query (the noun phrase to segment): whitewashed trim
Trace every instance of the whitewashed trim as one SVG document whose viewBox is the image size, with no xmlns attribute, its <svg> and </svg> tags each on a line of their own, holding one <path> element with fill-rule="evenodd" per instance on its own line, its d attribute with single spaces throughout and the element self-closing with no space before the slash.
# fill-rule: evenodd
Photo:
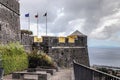
<svg viewBox="0 0 120 80">
<path fill-rule="evenodd" d="M 52 47 L 52 49 L 63 48 L 86 48 L 84 47 Z"/>
</svg>

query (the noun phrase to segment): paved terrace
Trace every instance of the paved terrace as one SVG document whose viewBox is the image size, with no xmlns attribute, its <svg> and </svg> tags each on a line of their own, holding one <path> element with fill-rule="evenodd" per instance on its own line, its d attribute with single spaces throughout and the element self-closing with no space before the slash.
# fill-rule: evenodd
<svg viewBox="0 0 120 80">
<path fill-rule="evenodd" d="M 63 69 L 59 70 L 59 72 L 57 72 L 52 76 L 51 77 L 49 80 L 74 80 L 73 73 L 73 69 Z M 12 79 L 12 75 L 8 75 L 3 77 L 5 78 L 2 80 L 15 80 L 13 79 Z M 24 76 L 27 77 L 30 79 L 37 80 L 37 76 L 33 75 L 32 76 L 28 75 Z"/>
</svg>

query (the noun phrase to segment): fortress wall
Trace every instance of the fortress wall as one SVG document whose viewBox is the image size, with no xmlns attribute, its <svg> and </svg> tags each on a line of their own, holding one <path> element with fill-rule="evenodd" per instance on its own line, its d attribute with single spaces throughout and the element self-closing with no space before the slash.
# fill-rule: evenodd
<svg viewBox="0 0 120 80">
<path fill-rule="evenodd" d="M 18 41 L 20 41 L 20 25 L 19 10 L 19 5 L 18 1 L 14 0 L 0 0 L 0 42 L 5 44 L 9 42 Z"/>
<path fill-rule="evenodd" d="M 64 48 L 59 49 L 55 48 L 57 49 L 52 49 L 52 56 L 57 63 L 58 63 L 58 66 L 64 67 L 62 66 L 68 67 L 72 66 L 72 64 L 73 60 L 77 61 L 79 63 L 84 65 L 89 66 L 89 60 L 87 48 L 72 48 L 62 49 Z"/>
<path fill-rule="evenodd" d="M 32 51 L 33 39 L 33 37 L 27 34 L 21 34 L 21 41 L 22 45 L 24 45 L 25 50 L 28 52 Z"/>
<path fill-rule="evenodd" d="M 48 53 L 54 60 L 58 65 L 58 66 L 63 67 L 71 67 L 72 65 L 73 60 L 74 60 L 81 64 L 88 66 L 90 66 L 89 62 L 89 58 L 87 44 L 87 36 L 78 36 L 78 37 L 75 41 L 74 43 L 69 43 L 68 40 L 65 41 L 67 42 L 63 43 L 59 43 L 57 36 L 56 38 L 53 38 L 49 39 L 49 37 L 43 37 L 47 39 L 43 39 L 45 40 L 49 43 L 46 44 L 49 45 Z M 67 37 L 65 38 L 67 39 Z"/>
<path fill-rule="evenodd" d="M 16 0 L 0 0 L 0 3 L 7 7 L 15 12 L 19 14 L 19 2 Z"/>
</svg>

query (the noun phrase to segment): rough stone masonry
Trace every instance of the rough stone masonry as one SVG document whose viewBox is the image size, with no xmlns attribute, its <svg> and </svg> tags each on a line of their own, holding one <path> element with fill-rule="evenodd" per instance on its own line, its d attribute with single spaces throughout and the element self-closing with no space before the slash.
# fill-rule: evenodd
<svg viewBox="0 0 120 80">
<path fill-rule="evenodd" d="M 0 43 L 2 44 L 6 44 L 10 42 L 17 42 L 19 41 L 23 46 L 24 44 L 24 47 L 26 51 L 31 51 L 32 49 L 33 40 L 32 42 L 33 38 L 33 37 L 28 34 L 22 33 L 21 34 L 20 25 L 20 16 L 19 18 L 20 14 L 20 10 L 19 12 L 20 9 L 18 0 L 0 0 Z"/>
<path fill-rule="evenodd" d="M 20 25 L 19 10 L 19 4 L 17 0 L 0 0 L 0 43 L 7 44 L 5 43 L 16 41 L 20 41 Z"/>
<path fill-rule="evenodd" d="M 79 63 L 84 65 L 89 66 L 89 58 L 88 53 L 87 40 L 87 36 L 83 34 L 77 30 L 77 31 L 74 32 L 70 35 L 66 37 L 62 37 L 64 38 L 60 41 L 60 37 L 46 36 L 42 36 L 43 41 L 44 42 L 40 43 L 48 46 L 45 48 L 48 48 L 44 50 L 46 51 L 47 51 L 48 55 L 50 55 L 58 65 L 58 66 L 63 67 L 71 67 L 73 62 L 73 60 L 74 60 Z M 70 41 L 71 38 L 71 43 Z M 44 47 L 42 48 L 44 49 Z"/>
</svg>

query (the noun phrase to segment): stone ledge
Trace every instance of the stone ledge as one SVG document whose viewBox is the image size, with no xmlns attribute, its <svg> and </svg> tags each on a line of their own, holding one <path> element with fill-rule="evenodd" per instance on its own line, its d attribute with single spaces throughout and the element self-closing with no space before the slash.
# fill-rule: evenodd
<svg viewBox="0 0 120 80">
<path fill-rule="evenodd" d="M 52 75 L 54 75 L 56 71 L 55 69 L 49 69 L 37 68 L 29 68 L 28 67 L 27 72 L 33 72 L 40 71 L 44 71 L 51 74 Z"/>
<path fill-rule="evenodd" d="M 50 74 L 43 72 L 14 72 L 13 74 L 12 72 L 12 77 L 13 79 L 17 79 L 26 80 L 27 78 L 24 79 L 24 75 L 37 75 L 38 76 L 38 80 L 48 80 L 50 78 Z M 29 78 L 29 80 L 30 80 L 30 79 Z"/>
</svg>

